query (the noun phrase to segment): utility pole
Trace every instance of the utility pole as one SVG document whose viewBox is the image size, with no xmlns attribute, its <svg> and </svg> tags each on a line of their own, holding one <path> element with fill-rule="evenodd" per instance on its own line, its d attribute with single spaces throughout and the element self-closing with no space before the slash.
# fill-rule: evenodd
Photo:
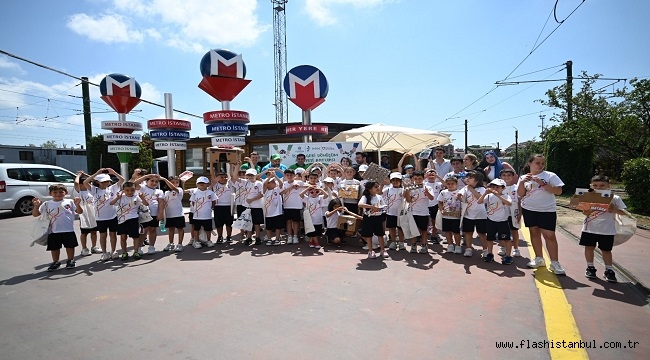
<svg viewBox="0 0 650 360">
<path fill-rule="evenodd" d="M 467 118 L 464 122 L 465 140 L 465 148 L 464 150 L 466 155 L 468 152 L 468 122 Z"/>
<path fill-rule="evenodd" d="M 82 77 L 82 91 L 83 113 L 84 119 L 85 139 L 86 153 L 87 169 L 88 173 L 92 173 L 91 164 L 91 156 L 89 144 L 90 140 L 92 137 L 91 112 L 90 103 L 89 86 L 88 77 Z"/>
<path fill-rule="evenodd" d="M 518 174 L 519 170 L 519 166 L 518 149 L 518 130 L 519 129 L 515 128 L 515 170 Z"/>
<path fill-rule="evenodd" d="M 541 120 L 541 125 L 542 133 L 544 132 L 545 128 L 544 123 L 545 117 L 546 116 L 540 113 L 539 117 Z"/>
<path fill-rule="evenodd" d="M 570 60 L 566 62 L 567 82 L 567 90 L 566 88 L 567 94 L 566 93 L 567 99 L 567 119 L 568 121 L 572 121 L 573 117 L 572 100 L 572 82 L 573 78 L 572 73 L 572 61 Z"/>
</svg>

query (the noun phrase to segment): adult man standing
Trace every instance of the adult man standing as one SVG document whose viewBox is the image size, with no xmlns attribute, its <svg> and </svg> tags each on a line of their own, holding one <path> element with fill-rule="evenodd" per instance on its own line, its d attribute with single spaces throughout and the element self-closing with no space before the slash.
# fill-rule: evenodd
<svg viewBox="0 0 650 360">
<path fill-rule="evenodd" d="M 367 153 L 363 152 L 356 152 L 355 157 L 356 164 L 353 164 L 352 167 L 355 171 L 355 179 L 360 180 L 361 180 L 361 178 L 358 173 L 359 171 L 359 167 L 362 165 L 368 165 L 367 162 Z"/>
<path fill-rule="evenodd" d="M 283 178 L 284 174 L 284 170 L 286 170 L 287 166 L 283 164 L 281 164 L 281 156 L 277 154 L 273 154 L 270 159 L 271 159 L 270 163 L 266 165 L 261 169 L 261 173 L 264 174 L 266 170 L 273 169 L 277 169 L 275 172 L 276 177 L 281 178 Z M 265 179 L 267 175 L 263 175 L 262 178 Z"/>
<path fill-rule="evenodd" d="M 306 159 L 306 155 L 304 154 L 298 154 L 296 157 L 296 163 L 290 166 L 289 169 L 294 170 L 295 170 L 298 168 L 307 169 L 308 167 L 309 166 L 305 163 Z"/>
<path fill-rule="evenodd" d="M 242 164 L 240 169 L 244 171 L 248 170 L 249 169 L 255 169 L 259 175 L 262 169 L 261 168 L 258 164 L 259 160 L 259 155 L 257 152 L 253 151 L 250 155 L 250 161 L 247 163 Z"/>
<path fill-rule="evenodd" d="M 434 159 L 429 160 L 429 168 L 432 168 L 436 170 L 437 174 L 444 175 L 442 174 L 447 174 L 453 171 L 452 165 L 449 160 L 444 159 L 445 152 L 443 148 L 439 147 L 435 149 L 434 155 Z"/>
</svg>

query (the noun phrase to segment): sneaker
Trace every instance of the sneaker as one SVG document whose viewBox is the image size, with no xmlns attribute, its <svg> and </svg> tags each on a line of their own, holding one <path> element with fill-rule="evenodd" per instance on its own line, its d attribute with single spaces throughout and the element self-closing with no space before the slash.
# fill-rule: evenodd
<svg viewBox="0 0 650 360">
<path fill-rule="evenodd" d="M 397 243 L 393 241 L 393 242 L 390 243 L 388 247 L 388 249 L 392 250 L 396 250 L 397 248 Z"/>
<path fill-rule="evenodd" d="M 309 246 L 310 248 L 314 248 L 314 244 L 313 241 L 310 240 L 309 242 Z"/>
<path fill-rule="evenodd" d="M 111 259 L 115 260 L 119 259 L 119 255 L 117 251 L 114 251 L 111 255 Z"/>
<path fill-rule="evenodd" d="M 253 241 L 252 238 L 246 238 L 246 239 L 242 241 L 242 245 L 248 246 L 252 244 Z"/>
<path fill-rule="evenodd" d="M 216 243 L 218 244 L 222 244 L 224 241 L 223 237 L 219 236 L 217 239 Z"/>
<path fill-rule="evenodd" d="M 493 261 L 494 257 L 495 256 L 491 253 L 486 253 L 484 257 L 483 256 L 483 261 L 488 263 Z"/>
<path fill-rule="evenodd" d="M 74 269 L 76 265 L 76 262 L 74 260 L 70 259 L 66 261 L 66 269 Z"/>
<path fill-rule="evenodd" d="M 377 258 L 377 256 L 375 252 L 371 250 L 368 253 L 368 259 L 373 259 Z"/>
<path fill-rule="evenodd" d="M 482 250 L 481 257 L 481 258 L 485 258 L 485 257 L 488 253 L 488 251 L 489 250 L 486 249 Z"/>
<path fill-rule="evenodd" d="M 82 249 L 81 254 L 83 256 L 89 256 L 91 255 L 91 251 L 87 248 L 83 248 L 85 249 Z"/>
<path fill-rule="evenodd" d="M 225 243 L 231 243 L 232 241 L 232 240 L 231 236 L 227 236 L 225 240 Z"/>
<path fill-rule="evenodd" d="M 52 272 L 58 269 L 61 265 L 61 263 L 59 262 L 54 262 L 47 268 L 47 272 Z"/>
<path fill-rule="evenodd" d="M 536 268 L 545 266 L 545 262 L 544 258 L 540 257 L 536 257 L 536 258 L 530 261 L 527 265 L 530 268 L 536 269 Z"/>
<path fill-rule="evenodd" d="M 143 254 L 144 256 L 144 252 L 143 248 L 145 247 L 140 247 L 137 252 L 142 256 Z"/>
<path fill-rule="evenodd" d="M 585 277 L 592 279 L 596 279 L 597 278 L 596 271 L 597 273 L 597 269 L 596 268 L 592 266 L 588 266 L 585 273 Z M 607 275 L 606 273 L 605 275 Z"/>
<path fill-rule="evenodd" d="M 499 249 L 497 253 L 500 256 L 504 256 L 506 254 L 506 250 L 504 246 L 499 246 Z"/>
<path fill-rule="evenodd" d="M 96 254 L 101 254 L 103 253 L 102 249 L 97 246 L 95 246 L 91 248 L 91 253 Z"/>
<path fill-rule="evenodd" d="M 399 250 L 406 250 L 405 243 L 403 242 L 399 242 L 398 247 Z"/>
<path fill-rule="evenodd" d="M 389 258 L 389 255 L 387 251 L 385 250 L 381 252 L 381 256 L 384 258 Z"/>
<path fill-rule="evenodd" d="M 214 247 L 214 243 L 210 240 L 207 240 L 206 242 L 206 246 L 209 248 Z M 151 250 L 151 247 L 150 248 Z"/>
<path fill-rule="evenodd" d="M 550 270 L 556 275 L 566 275 L 566 273 L 564 269 L 562 267 L 559 262 L 555 261 L 552 261 L 550 265 Z"/>
<path fill-rule="evenodd" d="M 513 253 L 512 256 L 515 257 L 521 257 L 521 254 L 519 249 L 513 249 Z"/>
<path fill-rule="evenodd" d="M 149 239 L 145 239 L 143 242 L 144 245 L 150 245 L 150 244 L 148 240 Z"/>
<path fill-rule="evenodd" d="M 273 241 L 273 245 L 276 246 L 282 245 L 281 244 L 280 240 L 277 239 Z"/>
<path fill-rule="evenodd" d="M 195 241 L 194 237 L 193 239 L 192 237 L 189 242 L 189 245 L 193 245 Z"/>
<path fill-rule="evenodd" d="M 192 245 L 195 249 L 201 249 L 202 247 L 202 243 L 201 245 L 200 241 L 194 241 Z"/>
<path fill-rule="evenodd" d="M 463 250 L 461 246 L 460 245 L 456 245 L 454 248 L 454 253 L 457 254 L 462 254 L 463 252 Z"/>
<path fill-rule="evenodd" d="M 463 255 L 466 257 L 471 257 L 473 254 L 473 249 L 471 248 L 466 248 Z"/>
<path fill-rule="evenodd" d="M 141 254 L 138 252 L 134 252 L 132 256 L 134 260 L 138 260 L 142 259 L 142 254 Z"/>
<path fill-rule="evenodd" d="M 162 250 L 166 252 L 168 251 L 172 251 L 174 248 L 174 244 L 172 243 L 168 243 L 170 244 L 166 245 L 164 249 Z"/>
<path fill-rule="evenodd" d="M 318 241 L 314 241 L 314 248 L 316 249 L 320 249 L 321 247 Z"/>
<path fill-rule="evenodd" d="M 256 238 L 254 242 L 254 245 L 260 245 L 262 244 L 262 240 L 258 238 Z"/>
<path fill-rule="evenodd" d="M 502 260 L 502 264 L 507 265 L 511 265 L 513 262 L 513 257 L 511 256 L 505 256 Z"/>
<path fill-rule="evenodd" d="M 103 253 L 100 259 L 100 261 L 107 261 L 111 259 L 111 257 L 110 253 L 106 252 L 104 253 Z"/>
<path fill-rule="evenodd" d="M 154 246 L 150 245 L 148 248 L 147 255 L 152 255 L 156 253 L 156 250 Z"/>
<path fill-rule="evenodd" d="M 175 252 L 182 252 L 183 250 L 183 245 L 179 243 L 179 244 L 176 245 L 174 249 Z"/>
<path fill-rule="evenodd" d="M 269 246 L 273 245 L 273 241 L 270 239 L 265 239 L 265 245 Z"/>
<path fill-rule="evenodd" d="M 450 244 L 447 247 L 447 248 L 446 252 L 449 253 L 455 252 L 454 251 L 454 247 L 455 249 L 454 245 Z"/>
<path fill-rule="evenodd" d="M 419 251 L 419 253 L 424 254 L 428 254 L 428 249 L 426 245 L 425 245 L 421 246 L 421 247 Z"/>
<path fill-rule="evenodd" d="M 413 243 L 410 248 L 410 253 L 417 253 L 417 245 L 414 243 Z"/>
<path fill-rule="evenodd" d="M 129 258 L 129 254 L 127 252 L 123 252 L 121 255 L 121 260 L 128 260 Z"/>
<path fill-rule="evenodd" d="M 617 281 L 616 275 L 614 271 L 611 269 L 606 269 L 604 273 L 604 279 L 610 282 L 616 283 Z M 595 270 L 594 273 L 595 275 Z"/>
</svg>

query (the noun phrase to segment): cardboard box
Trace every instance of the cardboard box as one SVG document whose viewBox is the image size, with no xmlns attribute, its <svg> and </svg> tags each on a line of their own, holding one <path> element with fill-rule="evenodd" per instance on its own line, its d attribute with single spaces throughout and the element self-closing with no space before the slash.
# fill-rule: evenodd
<svg viewBox="0 0 650 360">
<path fill-rule="evenodd" d="M 583 211 L 587 210 L 596 211 L 608 211 L 612 198 L 611 190 L 598 190 L 578 188 L 569 203 L 569 208 Z"/>
<path fill-rule="evenodd" d="M 209 159 L 210 163 L 222 162 L 231 163 L 236 163 L 241 161 L 241 155 L 244 151 L 242 149 L 234 147 L 233 148 L 209 147 Z"/>
<path fill-rule="evenodd" d="M 338 220 L 337 227 L 338 229 L 347 231 L 348 232 L 357 232 L 359 228 L 359 226 L 360 220 L 352 216 L 348 215 L 341 215 Z"/>
<path fill-rule="evenodd" d="M 356 200 L 360 198 L 359 185 L 344 185 L 339 188 L 338 194 L 341 199 L 352 199 Z"/>
</svg>

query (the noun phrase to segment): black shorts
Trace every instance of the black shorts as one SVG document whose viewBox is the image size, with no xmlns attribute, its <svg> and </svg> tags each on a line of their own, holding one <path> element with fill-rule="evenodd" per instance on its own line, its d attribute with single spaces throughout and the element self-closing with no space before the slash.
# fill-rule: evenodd
<svg viewBox="0 0 650 360">
<path fill-rule="evenodd" d="M 188 216 L 188 218 L 190 225 L 193 225 L 193 217 L 194 213 L 190 212 Z"/>
<path fill-rule="evenodd" d="M 420 231 L 426 231 L 428 227 L 429 221 L 429 216 L 415 215 L 413 215 L 413 217 L 417 226 Z"/>
<path fill-rule="evenodd" d="M 323 227 L 322 223 L 317 225 L 315 224 L 313 225 L 315 229 L 313 232 L 311 232 L 306 234 L 305 236 L 308 237 L 317 237 L 322 235 Z"/>
<path fill-rule="evenodd" d="M 261 208 L 250 208 L 251 212 L 252 220 L 253 225 L 258 225 L 263 224 L 265 219 L 264 216 L 263 209 Z"/>
<path fill-rule="evenodd" d="M 300 209 L 284 209 L 284 216 L 287 221 L 292 220 L 290 221 L 296 222 L 300 222 L 301 220 L 301 214 L 302 210 Z"/>
<path fill-rule="evenodd" d="M 194 219 L 193 222 L 194 230 L 196 231 L 200 231 L 202 227 L 206 232 L 211 232 L 213 228 L 213 223 L 212 219 Z"/>
<path fill-rule="evenodd" d="M 507 222 L 508 220 L 509 227 L 511 231 L 515 231 L 520 229 L 516 227 L 513 224 L 512 218 L 513 217 L 509 216 Z"/>
<path fill-rule="evenodd" d="M 398 224 L 398 217 L 393 215 L 386 215 L 386 225 L 385 225 L 387 229 L 397 228 L 398 227 L 397 222 Z"/>
<path fill-rule="evenodd" d="M 429 215 L 431 219 L 435 220 L 438 210 L 438 205 L 433 205 L 435 206 L 430 206 L 428 207 L 429 211 Z"/>
<path fill-rule="evenodd" d="M 100 233 L 106 233 L 108 229 L 108 231 L 113 233 L 117 231 L 117 226 L 118 224 L 117 217 L 114 218 L 109 220 L 97 220 L 97 231 Z"/>
<path fill-rule="evenodd" d="M 338 237 L 338 238 L 343 239 L 345 236 L 345 231 L 337 228 L 327 228 L 326 231 L 326 235 L 330 241 L 331 241 Z"/>
<path fill-rule="evenodd" d="M 214 223 L 216 228 L 221 228 L 225 225 L 228 227 L 232 227 L 234 219 L 231 211 L 231 207 L 229 206 L 216 206 L 213 208 L 214 218 Z"/>
<path fill-rule="evenodd" d="M 265 220 L 266 226 L 265 224 L 265 229 L 271 231 L 283 229 L 285 227 L 286 223 L 285 223 L 283 215 L 281 215 L 283 214 L 272 217 L 266 217 Z"/>
<path fill-rule="evenodd" d="M 343 206 L 345 206 L 348 210 L 349 211 L 355 214 L 359 214 L 359 210 L 358 203 L 349 203 L 343 202 Z"/>
<path fill-rule="evenodd" d="M 118 225 L 117 235 L 126 235 L 132 238 L 139 238 L 140 234 L 139 232 L 140 226 L 138 218 L 134 218 L 126 220 L 126 221 Z"/>
<path fill-rule="evenodd" d="M 93 228 L 80 228 L 81 234 L 87 234 L 92 233 L 98 230 L 98 228 L 97 226 Z"/>
<path fill-rule="evenodd" d="M 553 231 L 557 230 L 556 229 L 557 217 L 557 212 L 538 212 L 529 210 L 522 208 L 522 213 L 524 221 L 527 227 L 538 227 L 542 229 Z"/>
<path fill-rule="evenodd" d="M 246 208 L 245 206 L 241 205 L 236 205 L 236 212 L 238 217 L 241 216 L 241 215 Z"/>
<path fill-rule="evenodd" d="M 460 219 L 458 218 L 450 219 L 442 217 L 442 229 L 440 229 L 444 232 L 451 232 L 456 234 L 460 234 Z"/>
<path fill-rule="evenodd" d="M 605 251 L 611 251 L 613 247 L 614 241 L 614 235 L 607 235 L 595 234 L 586 232 L 582 232 L 581 235 L 579 244 L 583 246 L 590 246 L 594 247 L 597 245 L 600 250 Z"/>
<path fill-rule="evenodd" d="M 155 218 L 147 222 L 141 223 L 142 227 L 146 229 L 147 228 L 151 227 L 155 228 L 159 227 L 159 221 Z"/>
<path fill-rule="evenodd" d="M 487 240 L 491 241 L 500 240 L 511 240 L 511 233 L 510 228 L 508 225 L 508 220 L 499 222 L 493 221 L 489 219 L 487 221 Z"/>
<path fill-rule="evenodd" d="M 184 216 L 180 216 L 180 217 L 167 218 L 165 221 L 165 227 L 168 228 L 172 228 L 181 229 L 185 228 L 185 224 L 186 225 Z"/>
<path fill-rule="evenodd" d="M 483 234 L 487 233 L 487 219 L 471 219 L 465 218 L 463 219 L 462 228 L 462 232 L 472 232 L 472 234 L 476 228 L 476 233 Z"/>
<path fill-rule="evenodd" d="M 382 221 L 381 216 L 363 216 L 363 220 L 361 226 L 360 235 L 363 237 L 372 237 L 373 235 L 380 236 L 384 236 L 385 232 Z"/>
<path fill-rule="evenodd" d="M 75 232 L 65 232 L 63 233 L 49 233 L 47 241 L 47 251 L 58 250 L 63 247 L 68 248 L 74 248 L 78 246 L 78 244 Z"/>
</svg>

